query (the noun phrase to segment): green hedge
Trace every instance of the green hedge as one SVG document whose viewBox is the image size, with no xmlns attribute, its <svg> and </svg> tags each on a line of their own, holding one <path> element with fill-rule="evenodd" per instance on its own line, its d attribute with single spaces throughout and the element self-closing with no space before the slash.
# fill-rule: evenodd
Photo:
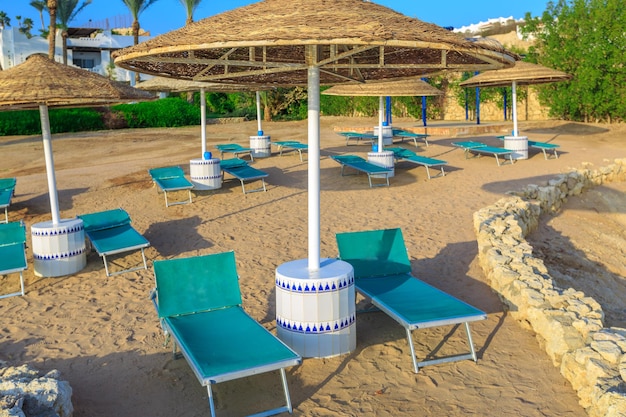
<svg viewBox="0 0 626 417">
<path fill-rule="evenodd" d="M 200 125 L 200 108 L 180 98 L 174 98 L 161 99 L 156 101 L 117 105 L 112 107 L 113 112 L 121 113 L 126 121 L 127 127 L 132 128 L 163 127 L 175 127 L 195 125 Z"/>
<path fill-rule="evenodd" d="M 104 129 L 104 124 L 100 113 L 95 110 L 87 108 L 82 108 L 78 109 L 49 109 L 49 117 L 51 133 L 74 132 Z M 38 110 L 26 110 L 18 111 L 0 112 L 0 136 L 17 135 L 32 135 L 41 134 L 41 127 L 40 114 Z"/>
</svg>

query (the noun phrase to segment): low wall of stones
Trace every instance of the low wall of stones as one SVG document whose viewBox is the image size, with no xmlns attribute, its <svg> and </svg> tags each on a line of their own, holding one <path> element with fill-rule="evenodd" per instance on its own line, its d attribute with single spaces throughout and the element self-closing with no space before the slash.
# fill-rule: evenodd
<svg viewBox="0 0 626 417">
<path fill-rule="evenodd" d="M 541 214 L 558 212 L 568 197 L 579 195 L 588 188 L 610 182 L 626 180 L 626 159 L 621 159 L 608 166 L 593 170 L 588 168 L 574 170 L 550 180 L 546 186 L 529 185 L 521 191 L 509 192 L 507 197 L 474 213 L 474 227 L 477 237 L 479 262 L 492 288 L 499 296 L 514 318 L 525 328 L 533 331 L 540 343 L 561 373 L 571 384 L 578 395 L 580 403 L 591 417 L 609 417 L 626 416 L 626 329 L 603 327 L 604 314 L 600 305 L 592 298 L 572 288 L 560 288 L 555 285 L 542 260 L 533 256 L 532 248 L 524 238 L 537 227 Z"/>
<path fill-rule="evenodd" d="M 0 361 L 0 416 L 31 417 L 71 417 L 73 413 L 73 406 L 71 401 L 72 389 L 67 381 L 61 381 L 59 371 L 53 370 L 43 376 L 39 376 L 39 372 L 26 365 L 11 367 L 6 362 Z"/>
</svg>

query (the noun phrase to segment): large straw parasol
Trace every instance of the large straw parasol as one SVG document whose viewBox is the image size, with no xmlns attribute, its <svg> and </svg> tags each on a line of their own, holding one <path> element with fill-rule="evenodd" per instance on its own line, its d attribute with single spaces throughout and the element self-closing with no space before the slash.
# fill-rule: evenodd
<svg viewBox="0 0 626 417">
<path fill-rule="evenodd" d="M 379 96 L 379 124 L 378 151 L 382 153 L 383 147 L 383 131 L 384 97 L 399 96 L 428 96 L 443 95 L 443 92 L 420 79 L 413 78 L 409 79 L 375 82 L 369 82 L 357 84 L 346 84 L 336 85 L 322 92 L 322 94 L 327 95 L 356 96 Z"/>
<path fill-rule="evenodd" d="M 53 224 L 58 224 L 60 219 L 51 142 L 51 137 L 48 114 L 48 107 L 66 107 L 97 106 L 130 101 L 149 100 L 153 98 L 152 94 L 136 89 L 120 82 L 110 80 L 100 75 L 81 69 L 67 66 L 53 61 L 40 53 L 29 57 L 24 63 L 0 72 L 0 110 L 29 109 L 39 108 L 40 114 L 51 210 Z"/>
<path fill-rule="evenodd" d="M 442 71 L 475 71 L 501 68 L 513 65 L 515 56 L 496 43 L 468 40 L 443 28 L 408 17 L 383 6 L 360 0 L 265 0 L 189 24 L 182 28 L 114 53 L 115 63 L 123 68 L 148 74 L 200 81 L 216 81 L 230 83 L 272 85 L 308 85 L 308 133 L 309 157 L 308 161 L 309 235 L 308 269 L 312 274 L 320 269 L 320 195 L 319 86 L 373 80 L 423 76 Z"/>
<path fill-rule="evenodd" d="M 540 65 L 521 61 L 517 61 L 514 66 L 509 68 L 490 71 L 486 71 L 460 83 L 459 85 L 465 87 L 483 87 L 512 86 L 512 97 L 513 109 L 512 109 L 514 125 L 513 136 L 518 137 L 517 100 L 516 89 L 517 85 L 526 85 L 550 83 L 568 80 L 573 77 L 569 74 Z"/>
</svg>

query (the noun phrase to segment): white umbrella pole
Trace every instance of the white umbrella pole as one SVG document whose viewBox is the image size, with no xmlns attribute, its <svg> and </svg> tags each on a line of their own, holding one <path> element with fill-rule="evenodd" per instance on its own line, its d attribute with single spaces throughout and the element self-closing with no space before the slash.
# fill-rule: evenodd
<svg viewBox="0 0 626 417">
<path fill-rule="evenodd" d="M 378 143 L 378 152 L 382 152 L 383 150 L 383 126 L 384 114 L 383 116 L 384 110 L 384 98 L 383 96 L 379 96 L 379 122 Z"/>
<path fill-rule="evenodd" d="M 260 92 L 256 90 L 256 104 L 257 116 L 258 134 L 259 136 L 263 136 L 262 126 L 261 117 L 261 107 Z"/>
<path fill-rule="evenodd" d="M 308 270 L 311 272 L 318 271 L 320 267 L 320 71 L 318 67 L 310 66 L 308 70 L 308 150 L 309 154 L 308 161 L 308 233 L 309 237 L 308 244 Z"/>
<path fill-rule="evenodd" d="M 201 117 L 201 128 L 202 154 L 203 158 L 207 149 L 206 144 L 206 98 L 205 89 L 201 87 L 200 91 L 200 95 Z"/>
<path fill-rule="evenodd" d="M 512 81 L 512 103 L 513 121 L 514 127 L 513 131 L 513 135 L 514 137 L 518 137 L 518 129 L 517 108 L 517 100 L 516 85 L 516 81 Z"/>
<path fill-rule="evenodd" d="M 60 215 L 58 201 L 58 196 L 56 186 L 56 182 L 52 149 L 50 128 L 48 111 L 48 107 L 44 104 L 40 104 L 39 107 L 42 132 L 44 153 L 46 166 L 50 202 L 53 225 L 58 225 L 60 222 Z"/>
</svg>

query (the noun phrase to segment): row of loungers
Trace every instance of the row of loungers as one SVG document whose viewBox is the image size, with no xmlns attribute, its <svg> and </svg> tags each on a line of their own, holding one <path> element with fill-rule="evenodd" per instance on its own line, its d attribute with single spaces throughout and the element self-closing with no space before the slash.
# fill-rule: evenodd
<svg viewBox="0 0 626 417">
<path fill-rule="evenodd" d="M 216 414 L 213 386 L 222 382 L 279 370 L 285 405 L 255 414 L 267 416 L 292 411 L 292 407 L 285 369 L 302 363 L 302 356 L 255 320 L 243 308 L 234 251 L 199 256 L 154 261 L 155 288 L 150 295 L 164 332 L 173 342 L 174 359 L 179 349 L 201 385 L 206 387 L 211 415 Z M 486 319 L 484 312 L 413 276 L 411 265 L 400 228 L 357 232 L 337 233 L 336 238 L 340 259 L 350 264 L 354 269 L 355 289 L 380 311 L 389 316 L 405 329 L 414 372 L 424 366 L 463 360 L 478 361 L 468 323 Z M 413 332 L 421 328 L 452 326 L 454 330 L 462 324 L 466 338 L 464 351 L 447 356 L 436 356 L 433 352 L 420 361 L 414 347 Z M 447 335 L 440 345 L 446 343 Z"/>
</svg>

